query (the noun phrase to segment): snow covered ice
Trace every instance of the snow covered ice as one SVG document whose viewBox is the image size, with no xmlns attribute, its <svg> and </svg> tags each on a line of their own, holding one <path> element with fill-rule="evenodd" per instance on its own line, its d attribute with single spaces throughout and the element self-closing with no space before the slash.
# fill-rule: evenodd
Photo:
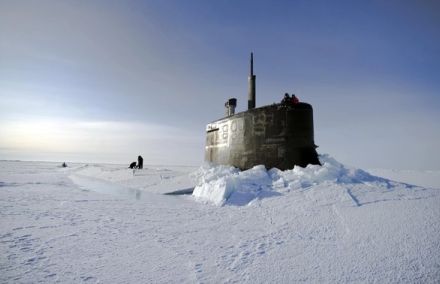
<svg viewBox="0 0 440 284">
<path fill-rule="evenodd" d="M 395 181 L 372 175 L 363 170 L 346 167 L 329 156 L 320 156 L 323 166 L 311 166 L 284 171 L 257 166 L 247 171 L 240 171 L 232 167 L 205 165 L 199 168 L 189 167 L 149 166 L 136 172 L 119 165 L 96 165 L 74 164 L 65 169 L 54 163 L 0 161 L 0 282 L 11 283 L 57 282 L 124 283 L 214 283 L 371 282 L 438 283 L 440 279 L 440 184 L 436 183 L 440 173 L 430 172 L 432 179 L 428 188 L 411 184 L 410 176 L 398 176 L 398 172 L 393 171 Z M 169 196 L 162 193 L 193 189 L 193 195 Z"/>
<path fill-rule="evenodd" d="M 331 187 L 332 185 L 344 185 L 345 192 L 357 206 L 362 205 L 350 191 L 357 189 L 353 185 L 363 184 L 364 185 L 374 185 L 377 189 L 386 188 L 386 191 L 378 190 L 379 193 L 393 192 L 410 188 L 414 189 L 412 192 L 420 194 L 419 189 L 408 184 L 399 183 L 390 181 L 383 178 L 373 176 L 362 170 L 346 167 L 327 155 L 319 156 L 323 166 L 314 165 L 310 165 L 305 168 L 297 167 L 291 170 L 281 171 L 275 168 L 267 172 L 263 165 L 256 166 L 249 170 L 241 172 L 234 167 L 222 166 L 213 167 L 208 165 L 200 168 L 193 176 L 197 183 L 193 193 L 196 199 L 210 202 L 216 205 L 221 205 L 225 203 L 242 205 L 247 204 L 256 198 L 265 197 L 286 191 L 307 189 L 313 186 L 324 185 Z M 347 197 L 343 190 L 332 190 L 336 193 L 342 193 L 341 198 Z M 358 193 L 362 195 L 368 190 L 364 188 Z"/>
</svg>

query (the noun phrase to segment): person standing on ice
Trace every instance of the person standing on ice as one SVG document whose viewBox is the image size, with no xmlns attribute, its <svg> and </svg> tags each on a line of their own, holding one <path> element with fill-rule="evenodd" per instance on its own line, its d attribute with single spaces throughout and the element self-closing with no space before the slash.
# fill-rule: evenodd
<svg viewBox="0 0 440 284">
<path fill-rule="evenodd" d="M 142 156 L 139 155 L 138 158 L 138 169 L 142 169 L 143 167 L 143 160 Z"/>
</svg>

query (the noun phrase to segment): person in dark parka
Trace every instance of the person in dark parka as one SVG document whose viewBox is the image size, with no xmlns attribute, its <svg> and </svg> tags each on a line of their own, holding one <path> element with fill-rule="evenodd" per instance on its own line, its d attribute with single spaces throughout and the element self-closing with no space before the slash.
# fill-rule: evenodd
<svg viewBox="0 0 440 284">
<path fill-rule="evenodd" d="M 285 93 L 284 97 L 281 102 L 281 105 L 286 106 L 290 104 L 291 99 L 288 93 Z"/>
<path fill-rule="evenodd" d="M 142 169 L 143 167 L 143 160 L 142 156 L 139 155 L 138 158 L 138 169 Z"/>
<path fill-rule="evenodd" d="M 129 166 L 130 169 L 132 169 L 136 168 L 136 162 L 132 162 Z"/>
</svg>

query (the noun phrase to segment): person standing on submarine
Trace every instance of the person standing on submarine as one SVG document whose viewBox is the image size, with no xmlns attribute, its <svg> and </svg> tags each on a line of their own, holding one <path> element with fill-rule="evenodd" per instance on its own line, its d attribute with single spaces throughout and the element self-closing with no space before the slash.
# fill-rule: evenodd
<svg viewBox="0 0 440 284">
<path fill-rule="evenodd" d="M 281 104 L 285 106 L 289 105 L 289 104 L 291 100 L 291 99 L 288 93 L 285 93 L 284 97 L 281 102 Z"/>
<path fill-rule="evenodd" d="M 292 94 L 291 99 L 291 104 L 294 105 L 299 103 L 299 99 L 297 98 L 295 94 Z"/>
<path fill-rule="evenodd" d="M 143 160 L 142 156 L 139 155 L 138 158 L 138 169 L 142 169 L 143 167 Z"/>
</svg>

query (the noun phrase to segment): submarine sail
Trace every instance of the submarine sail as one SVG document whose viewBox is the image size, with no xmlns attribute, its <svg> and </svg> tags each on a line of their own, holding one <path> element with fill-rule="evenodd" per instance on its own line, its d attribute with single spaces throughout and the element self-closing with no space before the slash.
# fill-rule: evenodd
<svg viewBox="0 0 440 284">
<path fill-rule="evenodd" d="M 295 166 L 305 167 L 309 164 L 320 164 L 316 150 L 317 147 L 314 142 L 313 107 L 309 104 L 302 102 L 276 104 L 255 108 L 255 81 L 256 77 L 253 73 L 253 54 L 251 53 L 248 100 L 248 110 L 240 113 L 235 113 L 236 99 L 230 99 L 225 105 L 227 109 L 225 117 L 209 123 L 206 128 L 205 160 L 214 164 L 232 165 L 243 170 L 262 164 L 267 168 L 277 168 L 282 170 L 291 169 Z"/>
</svg>

